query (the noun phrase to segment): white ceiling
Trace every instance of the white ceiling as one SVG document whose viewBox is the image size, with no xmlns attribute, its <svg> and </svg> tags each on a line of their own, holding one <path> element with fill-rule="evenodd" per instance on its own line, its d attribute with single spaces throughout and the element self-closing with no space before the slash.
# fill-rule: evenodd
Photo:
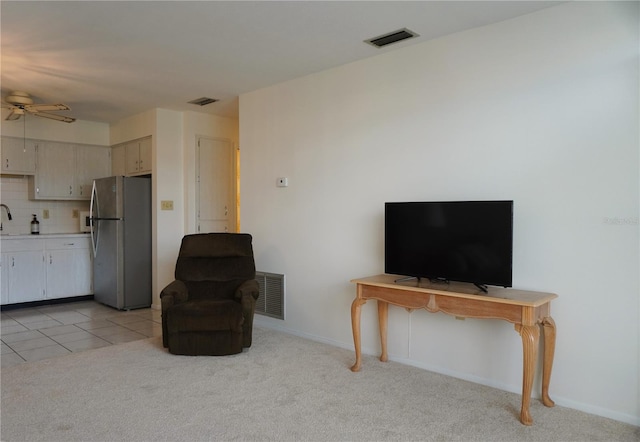
<svg viewBox="0 0 640 442">
<path fill-rule="evenodd" d="M 22 90 L 31 94 L 36 103 L 65 103 L 71 107 L 71 112 L 60 112 L 86 121 L 111 122 L 157 107 L 182 111 L 189 110 L 227 116 L 237 116 L 239 94 L 460 31 L 500 21 L 555 5 L 560 2 L 527 1 L 408 1 L 327 1 L 317 2 L 285 1 L 277 2 L 255 1 L 94 2 L 30 2 L 4 1 L 0 2 L 1 32 L 1 91 L 3 99 L 11 90 Z M 366 44 L 363 40 L 405 27 L 418 33 L 420 37 L 378 49 Z M 205 96 L 220 99 L 218 103 L 200 107 L 185 102 Z"/>
</svg>

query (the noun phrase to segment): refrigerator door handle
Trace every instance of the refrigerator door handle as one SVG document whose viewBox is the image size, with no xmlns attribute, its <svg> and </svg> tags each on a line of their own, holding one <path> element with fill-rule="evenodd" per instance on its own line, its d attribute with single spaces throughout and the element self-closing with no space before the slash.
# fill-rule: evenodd
<svg viewBox="0 0 640 442">
<path fill-rule="evenodd" d="M 93 255 L 95 259 L 97 252 L 98 240 L 97 236 L 98 232 L 97 225 L 96 213 L 94 210 L 94 204 L 97 211 L 98 206 L 96 186 L 95 179 L 93 182 L 91 198 L 90 207 L 89 221 L 90 225 L 90 232 L 92 245 Z"/>
</svg>

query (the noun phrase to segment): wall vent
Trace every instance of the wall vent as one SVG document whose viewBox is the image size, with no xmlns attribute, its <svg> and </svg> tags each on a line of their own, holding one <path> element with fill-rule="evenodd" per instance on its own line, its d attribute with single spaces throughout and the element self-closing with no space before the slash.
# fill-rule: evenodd
<svg viewBox="0 0 640 442">
<path fill-rule="evenodd" d="M 284 305 L 285 283 L 285 276 L 281 274 L 277 274 L 264 272 L 256 272 L 256 279 L 259 284 L 259 296 L 256 302 L 256 313 L 284 320 Z"/>
<path fill-rule="evenodd" d="M 395 31 L 382 35 L 366 40 L 365 42 L 374 46 L 378 48 L 407 39 L 417 37 L 420 35 L 405 28 Z"/>
</svg>

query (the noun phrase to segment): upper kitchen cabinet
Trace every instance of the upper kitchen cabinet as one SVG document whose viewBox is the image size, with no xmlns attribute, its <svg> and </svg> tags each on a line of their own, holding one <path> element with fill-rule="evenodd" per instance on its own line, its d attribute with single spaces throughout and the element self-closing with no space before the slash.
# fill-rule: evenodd
<svg viewBox="0 0 640 442">
<path fill-rule="evenodd" d="M 151 136 L 124 143 L 125 149 L 125 176 L 131 176 L 148 174 L 152 173 L 152 141 Z"/>
<path fill-rule="evenodd" d="M 1 174 L 34 175 L 36 171 L 36 154 L 35 141 L 22 138 L 3 136 L 1 138 Z"/>
<path fill-rule="evenodd" d="M 78 145 L 58 142 L 43 141 L 36 143 L 36 174 L 29 179 L 29 199 L 66 200 L 90 200 L 93 179 L 100 178 L 111 175 L 111 165 L 110 148 L 106 146 Z"/>
<path fill-rule="evenodd" d="M 93 180 L 96 179 L 111 176 L 111 167 L 110 148 L 107 146 L 98 146 L 76 145 L 76 169 L 75 196 L 79 199 L 90 199 L 91 195 Z"/>
<path fill-rule="evenodd" d="M 30 177 L 29 184 L 30 199 L 74 199 L 75 150 L 73 145 L 55 142 L 42 141 L 36 144 L 36 173 L 34 177 Z"/>
</svg>

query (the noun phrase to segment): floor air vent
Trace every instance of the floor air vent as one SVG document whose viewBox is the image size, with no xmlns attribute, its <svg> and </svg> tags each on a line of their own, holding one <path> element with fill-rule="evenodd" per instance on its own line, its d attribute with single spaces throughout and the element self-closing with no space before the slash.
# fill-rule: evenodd
<svg viewBox="0 0 640 442">
<path fill-rule="evenodd" d="M 284 275 L 264 272 L 256 272 L 256 278 L 259 284 L 259 297 L 256 303 L 256 313 L 284 320 L 284 305 L 285 279 Z"/>
</svg>

